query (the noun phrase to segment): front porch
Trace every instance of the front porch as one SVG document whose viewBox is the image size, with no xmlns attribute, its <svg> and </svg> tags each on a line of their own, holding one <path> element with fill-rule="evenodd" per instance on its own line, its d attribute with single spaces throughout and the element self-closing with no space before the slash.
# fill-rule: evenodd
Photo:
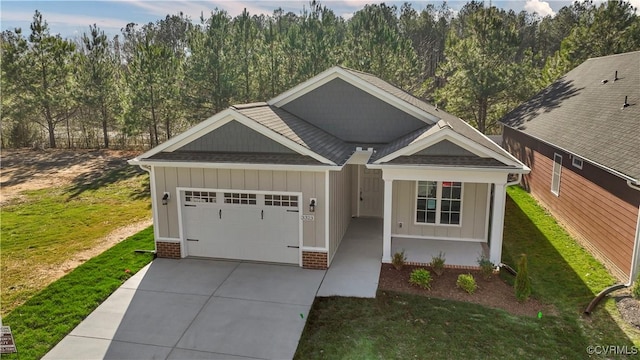
<svg viewBox="0 0 640 360">
<path fill-rule="evenodd" d="M 464 241 L 408 238 L 393 237 L 391 244 L 391 254 L 405 250 L 406 262 L 412 264 L 426 264 L 430 263 L 433 257 L 438 256 L 441 252 L 446 260 L 445 267 L 462 268 L 478 268 L 478 258 L 484 257 L 489 258 L 489 252 L 486 243 Z"/>
</svg>

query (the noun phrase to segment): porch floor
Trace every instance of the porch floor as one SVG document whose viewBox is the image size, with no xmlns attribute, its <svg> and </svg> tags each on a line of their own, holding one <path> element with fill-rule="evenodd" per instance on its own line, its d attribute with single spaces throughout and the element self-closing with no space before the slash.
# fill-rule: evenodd
<svg viewBox="0 0 640 360">
<path fill-rule="evenodd" d="M 382 251 L 382 219 L 372 218 L 353 218 L 342 240 L 317 294 L 322 297 L 333 296 L 375 298 L 380 274 Z"/>
<path fill-rule="evenodd" d="M 479 242 L 444 240 L 438 240 L 392 237 L 391 254 L 404 250 L 407 258 L 407 262 L 420 263 L 430 263 L 433 257 L 442 252 L 446 260 L 445 266 L 449 265 L 471 267 L 477 267 L 479 258 L 484 255 L 488 257 L 488 251 L 486 251 L 486 244 Z"/>
</svg>

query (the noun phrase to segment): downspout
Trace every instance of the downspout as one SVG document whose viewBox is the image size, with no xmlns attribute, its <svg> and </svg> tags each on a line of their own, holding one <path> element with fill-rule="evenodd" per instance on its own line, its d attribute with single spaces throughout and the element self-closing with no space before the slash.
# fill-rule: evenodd
<svg viewBox="0 0 640 360">
<path fill-rule="evenodd" d="M 517 179 L 511 182 L 507 182 L 505 185 L 505 188 L 511 186 L 516 185 L 520 183 L 522 179 L 522 173 L 518 173 L 517 176 L 518 176 Z"/>
</svg>

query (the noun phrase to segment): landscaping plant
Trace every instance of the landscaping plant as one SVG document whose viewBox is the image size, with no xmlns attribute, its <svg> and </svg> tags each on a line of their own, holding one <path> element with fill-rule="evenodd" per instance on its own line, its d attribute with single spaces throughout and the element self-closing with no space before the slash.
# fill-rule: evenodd
<svg viewBox="0 0 640 360">
<path fill-rule="evenodd" d="M 481 273 L 484 279 L 487 280 L 491 280 L 496 265 L 483 255 L 478 259 L 478 263 L 480 267 Z"/>
<path fill-rule="evenodd" d="M 424 269 L 416 269 L 411 273 L 409 283 L 419 286 L 425 289 L 429 289 L 431 288 L 430 284 L 432 280 L 431 274 L 428 270 Z"/>
<path fill-rule="evenodd" d="M 457 287 L 458 287 L 470 294 L 472 294 L 476 291 L 477 287 L 477 285 L 473 275 L 469 274 L 460 274 L 456 282 Z"/>
<path fill-rule="evenodd" d="M 531 280 L 528 274 L 528 267 L 526 254 L 522 254 L 518 262 L 518 268 L 514 286 L 515 288 L 515 294 L 517 299 L 522 302 L 528 300 L 531 294 Z"/>
<path fill-rule="evenodd" d="M 432 269 L 436 275 L 441 276 L 444 272 L 444 265 L 446 260 L 444 256 L 445 254 L 441 252 L 439 252 L 438 256 L 432 257 L 431 266 Z"/>
<path fill-rule="evenodd" d="M 394 253 L 392 259 L 392 264 L 396 270 L 401 270 L 404 265 L 406 261 L 406 256 L 404 250 L 402 250 L 402 251 Z"/>
</svg>

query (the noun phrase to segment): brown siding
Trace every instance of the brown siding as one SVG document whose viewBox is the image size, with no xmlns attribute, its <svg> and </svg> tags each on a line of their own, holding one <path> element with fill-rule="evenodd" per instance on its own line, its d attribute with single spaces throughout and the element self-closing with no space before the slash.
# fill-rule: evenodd
<svg viewBox="0 0 640 360">
<path fill-rule="evenodd" d="M 523 184 L 567 229 L 570 233 L 598 258 L 620 279 L 626 280 L 629 275 L 640 201 L 640 192 L 630 189 L 624 180 L 584 161 L 582 170 L 572 166 L 571 155 L 506 127 L 504 133 L 505 147 L 533 170 L 523 178 Z M 559 196 L 551 194 L 551 182 L 554 152 L 562 155 L 562 167 Z"/>
</svg>

